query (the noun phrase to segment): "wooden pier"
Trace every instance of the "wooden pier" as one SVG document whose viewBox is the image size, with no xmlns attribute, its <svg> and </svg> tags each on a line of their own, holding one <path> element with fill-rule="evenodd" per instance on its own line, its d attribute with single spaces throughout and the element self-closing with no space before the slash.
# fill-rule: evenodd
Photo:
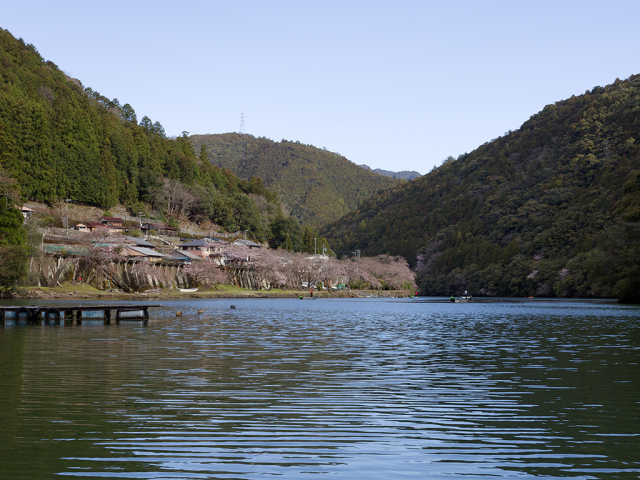
<svg viewBox="0 0 640 480">
<path fill-rule="evenodd" d="M 98 305 L 72 306 L 68 305 L 62 306 L 33 306 L 0 306 L 0 325 L 8 326 L 37 324 L 56 325 L 73 324 L 74 320 L 78 325 L 87 324 L 111 324 L 112 316 L 116 324 L 126 321 L 146 322 L 149 318 L 148 308 L 159 307 L 163 305 Z"/>
</svg>

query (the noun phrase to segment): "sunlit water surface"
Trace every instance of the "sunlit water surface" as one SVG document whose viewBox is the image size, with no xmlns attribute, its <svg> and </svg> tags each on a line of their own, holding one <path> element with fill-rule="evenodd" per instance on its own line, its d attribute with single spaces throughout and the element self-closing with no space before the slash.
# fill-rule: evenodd
<svg viewBox="0 0 640 480">
<path fill-rule="evenodd" d="M 344 478 L 499 478 L 503 477 L 640 478 L 640 309 L 596 302 L 439 303 L 410 300 L 222 300 L 164 302 L 165 308 L 153 309 L 149 324 L 0 327 L 0 479 L 42 479 L 58 477 L 142 479 L 250 479 L 280 476 L 299 479 L 323 475 Z"/>
</svg>

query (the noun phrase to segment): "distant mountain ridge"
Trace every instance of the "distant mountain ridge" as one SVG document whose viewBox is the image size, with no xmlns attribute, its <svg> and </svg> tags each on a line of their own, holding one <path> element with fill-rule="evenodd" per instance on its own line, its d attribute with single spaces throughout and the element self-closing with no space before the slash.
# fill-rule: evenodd
<svg viewBox="0 0 640 480">
<path fill-rule="evenodd" d="M 624 81 L 618 80 L 606 87 L 596 87 L 582 95 L 548 105 L 519 128 L 456 159 L 451 158 L 430 173 L 371 199 L 322 231 L 336 251 L 360 250 L 366 255 L 390 254 L 404 256 L 417 272 L 420 292 L 427 295 L 457 295 L 466 290 L 475 295 L 594 297 L 617 297 L 624 300 L 640 302 L 640 113 L 640 75 L 635 75 Z"/>
<path fill-rule="evenodd" d="M 397 172 L 380 169 L 373 169 L 364 163 L 359 166 L 373 172 L 378 174 L 395 179 L 412 180 L 421 176 L 420 172 L 414 171 L 403 171 Z"/>
<path fill-rule="evenodd" d="M 241 178 L 248 180 L 253 176 L 261 178 L 267 187 L 276 189 L 292 215 L 302 223 L 316 228 L 339 218 L 350 210 L 356 208 L 365 200 L 374 194 L 387 189 L 398 182 L 390 178 L 373 173 L 358 166 L 339 154 L 298 142 L 284 140 L 278 142 L 265 138 L 258 138 L 247 134 L 227 133 L 225 134 L 191 135 L 190 138 L 194 148 L 199 153 L 204 146 L 209 161 L 215 166 L 228 169 Z"/>
</svg>

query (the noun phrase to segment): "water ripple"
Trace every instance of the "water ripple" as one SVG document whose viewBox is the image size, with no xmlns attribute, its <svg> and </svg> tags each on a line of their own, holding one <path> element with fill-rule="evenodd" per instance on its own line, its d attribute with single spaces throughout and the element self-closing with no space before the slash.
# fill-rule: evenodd
<svg viewBox="0 0 640 480">
<path fill-rule="evenodd" d="M 640 467 L 638 381 L 640 310 L 597 303 L 481 304 L 414 303 L 398 301 L 219 300 L 177 302 L 158 312 L 147 326 L 39 327 L 0 330 L 2 385 L 0 433 L 5 440 L 0 471 L 2 478 L 47 478 L 54 474 L 84 478 L 176 479 L 252 478 L 278 474 L 297 479 L 324 473 L 348 478 L 469 477 L 637 478 Z M 172 312 L 183 310 L 179 320 Z"/>
</svg>

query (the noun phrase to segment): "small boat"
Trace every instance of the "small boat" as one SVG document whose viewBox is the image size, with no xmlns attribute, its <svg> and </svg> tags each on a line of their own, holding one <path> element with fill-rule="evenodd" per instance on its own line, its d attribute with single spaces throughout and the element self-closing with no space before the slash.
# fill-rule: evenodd
<svg viewBox="0 0 640 480">
<path fill-rule="evenodd" d="M 198 291 L 198 288 L 184 289 L 183 290 L 181 287 L 180 292 L 188 293 L 192 293 Z"/>
<path fill-rule="evenodd" d="M 457 303 L 466 303 L 470 302 L 472 298 L 470 295 L 465 295 L 467 296 L 453 297 L 452 295 L 451 300 L 451 301 Z"/>
</svg>

